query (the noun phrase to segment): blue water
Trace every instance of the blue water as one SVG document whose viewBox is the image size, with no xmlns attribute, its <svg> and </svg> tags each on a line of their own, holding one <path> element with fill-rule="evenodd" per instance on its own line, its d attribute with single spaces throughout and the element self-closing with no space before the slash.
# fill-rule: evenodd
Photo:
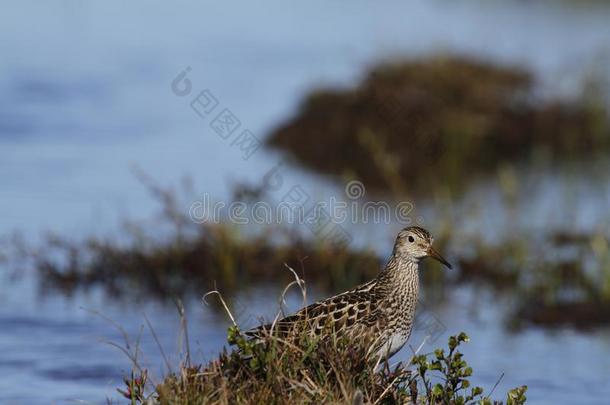
<svg viewBox="0 0 610 405">
<path fill-rule="evenodd" d="M 526 65 L 539 75 L 541 93 L 572 94 L 581 76 L 607 55 L 610 38 L 610 9 L 598 3 L 584 7 L 575 2 L 502 2 L 390 1 L 381 6 L 370 2 L 334 3 L 315 1 L 296 5 L 278 1 L 256 4 L 193 2 L 158 4 L 108 1 L 92 4 L 74 1 L 25 2 L 3 7 L 0 16 L 0 208 L 0 231 L 4 234 L 20 229 L 32 241 L 49 229 L 76 238 L 90 233 L 120 235 L 120 220 L 153 218 L 158 208 L 132 173 L 134 166 L 164 185 L 176 185 L 184 174 L 192 176 L 196 193 L 206 192 L 221 200 L 229 198 L 230 184 L 240 181 L 258 182 L 282 157 L 262 150 L 244 160 L 239 150 L 210 129 L 211 117 L 201 118 L 190 108 L 191 97 L 176 97 L 170 84 L 188 66 L 193 95 L 206 89 L 254 135 L 263 138 L 272 128 L 296 113 L 302 96 L 316 86 L 350 87 L 371 65 L 383 59 L 440 52 L 463 52 L 502 62 Z M 9 404 L 68 403 L 74 399 L 97 403 L 116 396 L 115 389 L 131 365 L 122 353 L 102 341 L 120 341 L 121 336 L 111 325 L 88 310 L 99 311 L 125 328 L 135 339 L 147 313 L 174 365 L 179 364 L 178 319 L 173 305 L 111 300 L 93 290 L 69 298 L 53 295 L 41 298 L 28 274 L 15 283 L 4 273 L 0 287 L 0 402 Z M 496 392 L 521 384 L 529 384 L 532 403 L 588 403 L 609 396 L 610 342 L 607 329 L 587 332 L 527 330 L 511 335 L 503 326 L 502 305 L 488 305 L 498 300 L 466 288 L 453 292 L 448 305 L 433 308 L 450 333 L 467 330 L 474 341 L 466 348 L 479 384 L 490 390 L 502 372 L 506 373 Z M 610 194 L 606 162 L 596 167 L 594 180 L 592 163 L 561 172 L 546 168 L 534 171 L 517 168 L 523 183 L 516 211 L 519 225 L 535 229 L 573 225 L 588 229 L 607 226 Z M 516 219 L 506 213 L 501 189 L 493 178 L 476 182 L 469 194 L 452 204 L 453 222 L 466 232 L 486 231 L 491 237 Z M 192 347 L 200 359 L 211 357 L 222 345 L 226 320 L 195 301 L 188 303 Z M 238 297 L 245 323 L 274 313 L 277 290 L 273 288 Z M 290 167 L 283 172 L 286 185 L 300 184 L 314 196 L 342 195 L 343 186 Z M 350 229 L 357 245 L 370 245 L 385 255 L 398 225 L 372 227 L 355 224 Z M 438 219 L 445 206 L 441 198 L 412 200 L 427 226 L 439 229 Z M 155 342 L 146 330 L 141 339 L 145 360 L 160 377 L 162 362 Z"/>
</svg>

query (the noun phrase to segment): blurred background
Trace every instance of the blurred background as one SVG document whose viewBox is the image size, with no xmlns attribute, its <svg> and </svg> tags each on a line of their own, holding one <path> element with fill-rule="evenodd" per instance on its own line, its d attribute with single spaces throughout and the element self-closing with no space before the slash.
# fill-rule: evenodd
<svg viewBox="0 0 610 405">
<path fill-rule="evenodd" d="M 289 4 L 272 0 L 262 5 L 230 2 L 90 3 L 67 1 L 5 3 L 0 16 L 0 233 L 3 239 L 0 254 L 0 402 L 10 404 L 121 402 L 117 389 L 133 364 L 114 344 L 125 346 L 123 331 L 130 339 L 129 349 L 158 381 L 167 373 L 155 336 L 175 368 L 185 358 L 187 334 L 191 359 L 200 363 L 210 359 L 225 345 L 228 319 L 211 297 L 207 306 L 200 301 L 203 293 L 218 287 L 244 328 L 277 314 L 279 294 L 292 277 L 283 264 L 288 263 L 307 279 L 310 301 L 372 278 L 388 257 L 397 231 L 408 224 L 427 227 L 455 269 L 452 273 L 430 263 L 423 271 L 422 319 L 410 341 L 415 348 L 425 339 L 426 352 L 443 345 L 448 336 L 464 330 L 472 338 L 464 352 L 474 371 L 474 384 L 500 392 L 525 383 L 532 404 L 594 403 L 610 396 L 610 253 L 608 247 L 610 216 L 610 123 L 608 116 L 610 81 L 610 7 L 605 1 L 470 2 L 412 1 Z M 240 203 L 253 215 L 256 202 L 273 207 L 284 201 L 310 206 L 332 199 L 349 202 L 349 220 L 330 214 L 309 222 L 236 220 L 226 211 L 211 219 L 205 202 Z M 392 213 L 389 220 L 365 220 L 366 203 L 387 203 Z M 301 297 L 288 295 L 287 311 L 299 308 Z M 187 331 L 176 307 L 179 298 L 186 308 Z M 408 360 L 412 351 L 405 347 L 395 359 Z"/>
</svg>

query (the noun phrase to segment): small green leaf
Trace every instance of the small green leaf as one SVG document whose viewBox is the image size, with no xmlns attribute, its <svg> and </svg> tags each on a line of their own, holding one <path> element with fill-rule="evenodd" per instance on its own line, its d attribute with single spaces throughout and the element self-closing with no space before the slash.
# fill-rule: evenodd
<svg viewBox="0 0 610 405">
<path fill-rule="evenodd" d="M 233 345 L 237 343 L 237 338 L 239 335 L 239 329 L 237 326 L 233 325 L 228 328 L 227 338 L 227 342 L 231 345 Z"/>
<path fill-rule="evenodd" d="M 524 386 L 519 387 L 511 390 L 507 393 L 507 405 L 521 405 L 526 402 L 525 392 L 527 391 L 528 387 L 524 385 Z"/>
<path fill-rule="evenodd" d="M 458 338 L 457 338 L 459 342 L 469 342 L 470 338 L 465 334 L 467 333 L 461 332 L 458 336 Z"/>
<path fill-rule="evenodd" d="M 453 350 L 457 347 L 458 343 L 457 339 L 455 336 L 451 336 L 448 341 L 448 345 L 451 350 Z"/>
<path fill-rule="evenodd" d="M 483 398 L 479 403 L 482 405 L 492 405 L 492 404 L 491 400 L 487 397 L 485 398 Z"/>
</svg>

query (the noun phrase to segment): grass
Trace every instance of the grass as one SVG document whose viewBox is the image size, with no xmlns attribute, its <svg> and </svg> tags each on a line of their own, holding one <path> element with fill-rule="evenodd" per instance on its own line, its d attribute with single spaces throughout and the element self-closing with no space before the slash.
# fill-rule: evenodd
<svg viewBox="0 0 610 405">
<path fill-rule="evenodd" d="M 57 236 L 50 237 L 44 246 L 30 255 L 31 266 L 36 270 L 44 290 L 58 290 L 69 295 L 80 289 L 102 287 L 109 295 L 117 297 L 127 294 L 162 298 L 170 296 L 180 296 L 212 288 L 214 283 L 226 290 L 253 283 L 271 282 L 275 283 L 287 281 L 281 270 L 284 262 L 301 269 L 305 262 L 311 271 L 307 274 L 323 288 L 337 288 L 362 282 L 366 279 L 374 276 L 380 267 L 379 259 L 371 252 L 356 252 L 343 247 L 311 243 L 293 234 L 283 234 L 283 243 L 274 243 L 268 233 L 247 239 L 240 238 L 230 226 L 220 225 L 196 225 L 196 236 L 177 245 L 173 242 L 147 242 L 144 246 L 130 239 L 127 244 L 119 244 L 112 240 L 101 240 L 96 238 L 74 243 Z"/>
<path fill-rule="evenodd" d="M 92 236 L 83 241 L 73 241 L 66 237 L 52 234 L 39 246 L 31 246 L 16 238 L 10 242 L 15 257 L 11 259 L 16 270 L 30 269 L 37 274 L 43 292 L 57 291 L 70 295 L 79 290 L 102 288 L 110 297 L 171 298 L 196 293 L 218 287 L 228 292 L 259 283 L 283 283 L 289 281 L 289 275 L 283 270 L 285 263 L 296 269 L 308 268 L 307 277 L 323 289 L 339 289 L 361 283 L 375 276 L 383 263 L 372 251 L 355 251 L 346 246 L 320 241 L 306 240 L 293 229 L 279 226 L 264 230 L 255 235 L 242 236 L 237 226 L 220 223 L 197 224 L 190 219 L 182 206 L 180 194 L 169 189 L 164 189 L 147 181 L 146 186 L 160 203 L 162 214 L 158 222 L 150 229 L 134 223 L 126 223 L 120 238 L 103 238 Z M 164 237 L 159 237 L 160 230 L 166 230 Z M 24 271 L 14 271 L 18 275 Z"/>
<path fill-rule="evenodd" d="M 542 156 L 552 162 L 608 152 L 610 144 L 610 127 L 607 110 L 597 86 L 583 85 L 582 95 L 574 98 L 541 98 L 536 96 L 537 88 L 533 75 L 522 68 L 501 66 L 462 57 L 448 56 L 381 65 L 373 69 L 357 87 L 346 90 L 321 90 L 311 93 L 304 101 L 295 117 L 275 130 L 268 139 L 267 146 L 285 151 L 304 166 L 315 172 L 364 181 L 367 188 L 400 195 L 417 193 L 430 195 L 437 190 L 448 190 L 455 194 L 469 185 L 474 177 L 495 173 L 505 164 L 538 159 Z"/>
<path fill-rule="evenodd" d="M 484 394 L 483 387 L 471 386 L 470 379 L 473 373 L 458 347 L 469 339 L 464 333 L 449 338 L 448 349 L 437 349 L 431 354 L 414 356 L 409 364 L 400 363 L 394 366 L 385 363 L 377 368 L 347 342 L 336 342 L 325 344 L 310 338 L 302 337 L 298 346 L 288 346 L 271 335 L 264 343 L 253 346 L 233 328 L 228 341 L 240 350 L 225 351 L 214 361 L 205 366 L 182 367 L 180 371 L 166 377 L 163 382 L 147 393 L 145 384 L 147 375 L 138 375 L 126 380 L 127 389 L 120 390 L 133 404 L 144 404 L 147 399 L 160 404 L 273 404 L 288 403 L 311 404 L 408 404 L 501 404 Z M 514 405 L 526 403 L 526 385 L 509 391 L 506 395 L 506 404 Z M 250 347 L 251 358 L 246 361 L 240 351 Z"/>
<path fill-rule="evenodd" d="M 276 334 L 271 330 L 258 337 L 256 341 L 249 339 L 234 322 L 228 331 L 227 341 L 228 345 L 216 359 L 205 365 L 192 365 L 188 359 L 178 371 L 170 373 L 159 384 L 150 383 L 147 370 L 137 366 L 118 391 L 133 404 L 278 404 L 282 403 L 325 404 L 501 404 L 490 398 L 493 391 L 486 395 L 481 387 L 471 386 L 470 378 L 474 374 L 458 348 L 470 339 L 464 332 L 449 338 L 447 350 L 439 349 L 427 354 L 415 354 L 410 362 L 391 365 L 387 362 L 372 361 L 366 354 L 366 344 L 356 345 L 332 335 L 321 338 L 296 330 L 289 333 Z M 509 391 L 506 395 L 506 404 L 514 405 L 526 403 L 526 385 Z M 304 283 L 296 278 L 305 298 Z"/>
<path fill-rule="evenodd" d="M 512 323 L 517 325 L 523 322 L 546 326 L 572 325 L 580 328 L 610 323 L 610 260 L 609 237 L 602 232 L 578 233 L 571 232 L 557 232 L 538 238 L 524 237 L 512 238 L 497 246 L 490 246 L 480 242 L 472 242 L 474 255 L 459 258 L 460 280 L 470 282 L 479 281 L 510 293 L 516 305 L 512 312 Z"/>
</svg>

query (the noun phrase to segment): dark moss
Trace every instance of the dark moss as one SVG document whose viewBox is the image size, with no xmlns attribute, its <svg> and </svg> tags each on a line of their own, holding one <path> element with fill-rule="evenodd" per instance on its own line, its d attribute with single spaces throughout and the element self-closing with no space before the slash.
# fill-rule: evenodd
<svg viewBox="0 0 610 405">
<path fill-rule="evenodd" d="M 520 306 L 517 313 L 515 314 L 519 321 L 544 326 L 572 326 L 582 330 L 596 326 L 610 323 L 610 300 L 594 300 L 570 302 L 544 302 L 532 297 L 524 305 Z"/>
<path fill-rule="evenodd" d="M 445 186 L 459 191 L 477 175 L 496 170 L 502 163 L 520 161 L 537 155 L 543 150 L 552 158 L 559 159 L 585 155 L 610 146 L 609 126 L 606 111 L 600 103 L 558 99 L 536 100 L 533 76 L 523 69 L 499 66 L 460 57 L 438 57 L 425 60 L 384 65 L 374 69 L 362 83 L 354 89 L 337 91 L 323 90 L 310 94 L 303 103 L 296 117 L 275 130 L 268 139 L 268 146 L 285 151 L 303 165 L 319 173 L 360 178 L 368 188 L 395 192 L 430 191 Z"/>
</svg>

